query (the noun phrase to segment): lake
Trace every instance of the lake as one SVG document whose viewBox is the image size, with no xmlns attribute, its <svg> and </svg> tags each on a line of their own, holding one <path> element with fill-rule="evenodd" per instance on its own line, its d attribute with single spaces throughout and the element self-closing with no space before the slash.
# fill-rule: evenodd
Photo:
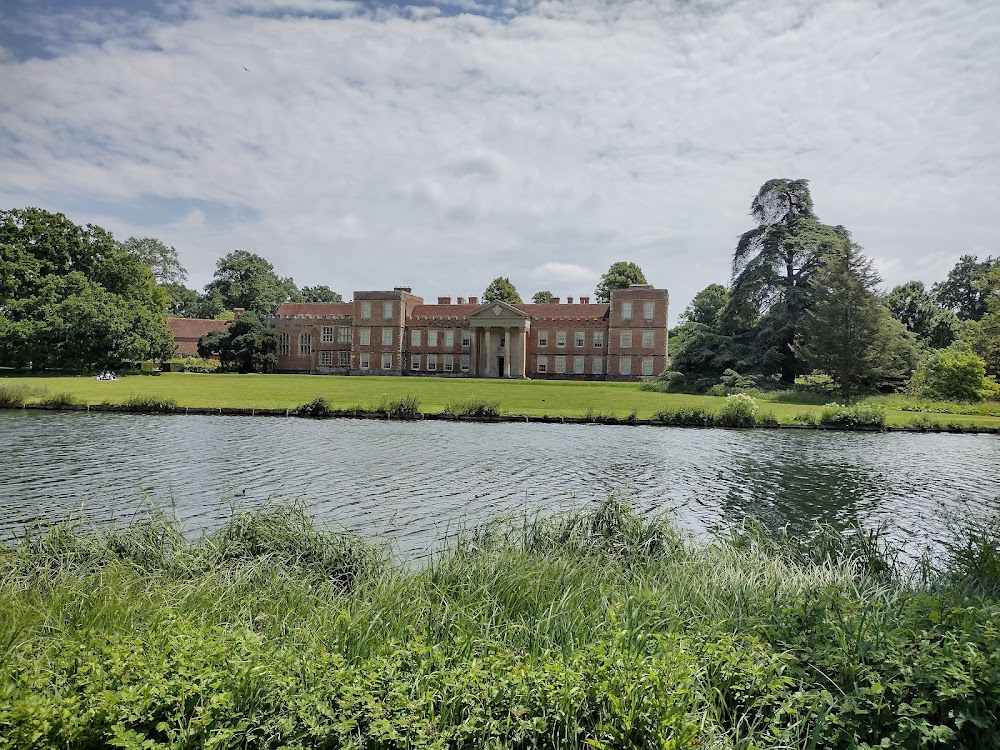
<svg viewBox="0 0 1000 750">
<path fill-rule="evenodd" d="M 9 541 L 37 520 L 60 521 L 70 516 L 99 525 L 124 522 L 154 505 L 172 508 L 187 530 L 196 534 L 219 525 L 237 508 L 253 508 L 274 500 L 301 500 L 317 519 L 375 538 L 391 540 L 404 557 L 418 558 L 460 528 L 506 513 L 554 512 L 582 506 L 614 492 L 626 492 L 643 511 L 670 514 L 694 534 L 703 535 L 752 515 L 770 526 L 786 525 L 802 532 L 818 521 L 841 527 L 886 525 L 894 537 L 915 550 L 946 535 L 949 519 L 970 519 L 1000 510 L 1000 436 L 774 430 L 710 430 L 656 427 L 419 421 L 413 422 L 19 411 L 0 411 L 0 540 Z"/>
</svg>

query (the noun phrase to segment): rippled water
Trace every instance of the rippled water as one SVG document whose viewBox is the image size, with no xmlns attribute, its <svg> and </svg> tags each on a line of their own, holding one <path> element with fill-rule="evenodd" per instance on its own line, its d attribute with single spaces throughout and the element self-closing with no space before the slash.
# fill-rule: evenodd
<svg viewBox="0 0 1000 750">
<path fill-rule="evenodd" d="M 1000 435 L 888 434 L 758 430 L 708 430 L 649 427 L 372 421 L 0 411 L 0 539 L 10 539 L 36 519 L 61 520 L 70 515 L 100 524 L 127 519 L 155 504 L 174 507 L 188 530 L 208 530 L 230 516 L 232 507 L 254 507 L 274 498 L 303 500 L 315 516 L 372 537 L 391 538 L 405 555 L 417 555 L 459 528 L 507 512 L 556 511 L 579 506 L 613 491 L 627 491 L 644 510 L 671 513 L 696 534 L 755 515 L 766 523 L 804 530 L 816 520 L 840 526 L 887 524 L 898 538 L 918 545 L 944 534 L 944 513 L 975 516 L 1000 509 Z"/>
</svg>

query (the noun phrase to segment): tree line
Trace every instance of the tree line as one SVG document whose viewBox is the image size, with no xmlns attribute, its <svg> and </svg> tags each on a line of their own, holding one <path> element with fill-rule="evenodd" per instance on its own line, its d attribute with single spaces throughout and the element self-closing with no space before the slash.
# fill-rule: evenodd
<svg viewBox="0 0 1000 750">
<path fill-rule="evenodd" d="M 816 215 L 807 180 L 773 179 L 765 183 L 752 200 L 750 214 L 757 224 L 740 237 L 734 251 L 729 285 L 712 284 L 698 293 L 680 317 L 681 324 L 671 332 L 672 370 L 662 376 L 670 390 L 708 390 L 726 381 L 761 387 L 793 385 L 799 378 L 827 377 L 842 394 L 907 386 L 926 395 L 972 401 L 1000 393 L 988 376 L 1000 376 L 1000 259 L 963 256 L 945 279 L 928 289 L 918 280 L 899 285 L 886 294 L 879 291 L 880 277 L 845 227 L 822 224 Z"/>
</svg>

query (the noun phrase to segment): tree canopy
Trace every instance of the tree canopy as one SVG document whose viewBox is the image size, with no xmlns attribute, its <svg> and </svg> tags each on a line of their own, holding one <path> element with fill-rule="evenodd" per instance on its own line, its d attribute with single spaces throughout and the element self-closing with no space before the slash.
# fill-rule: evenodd
<svg viewBox="0 0 1000 750">
<path fill-rule="evenodd" d="M 532 302 L 536 304 L 545 304 L 551 301 L 554 295 L 551 291 L 546 290 L 542 290 L 535 293 L 532 298 Z"/>
<path fill-rule="evenodd" d="M 132 237 L 122 243 L 123 248 L 137 257 L 150 268 L 158 284 L 163 285 L 183 285 L 187 279 L 187 271 L 180 262 L 177 251 L 174 247 L 166 245 L 157 238 L 138 238 Z"/>
<path fill-rule="evenodd" d="M 279 333 L 265 325 L 253 312 L 246 312 L 230 324 L 227 331 L 214 331 L 202 337 L 198 344 L 199 355 L 206 358 L 218 355 L 222 370 L 244 373 L 262 373 L 272 371 L 277 363 L 277 349 L 279 341 Z"/>
<path fill-rule="evenodd" d="M 241 308 L 255 313 L 262 320 L 275 313 L 279 305 L 287 301 L 298 301 L 301 295 L 292 278 L 281 278 L 275 272 L 272 264 L 262 257 L 244 250 L 235 250 L 218 261 L 213 280 L 205 288 L 205 296 L 210 297 L 217 292 L 223 309 Z"/>
<path fill-rule="evenodd" d="M 825 263 L 810 279 L 814 298 L 797 333 L 796 352 L 807 367 L 831 376 L 845 395 L 891 382 L 903 382 L 912 372 L 916 356 L 915 344 L 904 325 L 893 318 L 873 290 L 880 281 L 871 263 L 852 242 L 828 254 Z"/>
<path fill-rule="evenodd" d="M 648 283 L 642 269 L 633 262 L 619 261 L 612 264 L 607 272 L 603 274 L 595 290 L 596 302 L 610 303 L 610 292 L 615 289 L 625 289 L 634 284 L 644 284 Z"/>
<path fill-rule="evenodd" d="M 940 305 L 951 310 L 962 320 L 979 320 L 987 312 L 990 298 L 994 291 L 1000 288 L 1000 281 L 994 283 L 991 271 L 1000 266 L 1000 258 L 996 259 L 989 257 L 983 262 L 978 261 L 978 256 L 963 255 L 949 273 L 945 281 L 933 284 L 932 291 Z"/>
<path fill-rule="evenodd" d="M 484 301 L 488 302 L 501 301 L 511 304 L 521 304 L 522 300 L 516 289 L 507 277 L 497 277 L 491 282 L 482 295 Z"/>
<path fill-rule="evenodd" d="M 175 343 L 165 325 L 166 294 L 159 288 L 150 268 L 137 256 L 123 248 L 107 231 L 94 225 L 78 226 L 63 215 L 35 208 L 0 211 L 0 364 L 17 367 L 54 368 L 85 370 L 171 356 Z"/>
<path fill-rule="evenodd" d="M 305 286 L 300 291 L 300 301 L 305 302 L 318 302 L 339 303 L 344 301 L 341 294 L 332 290 L 329 286 L 321 285 L 316 286 Z"/>
<path fill-rule="evenodd" d="M 725 315 L 742 341 L 749 346 L 751 368 L 763 374 L 777 373 L 784 382 L 791 383 L 802 370 L 793 346 L 805 312 L 810 307 L 813 290 L 810 279 L 821 268 L 828 253 L 849 243 L 849 236 L 845 228 L 823 225 L 815 214 L 807 180 L 772 179 L 763 184 L 751 204 L 750 214 L 757 222 L 757 226 L 740 237 L 733 257 L 729 307 Z"/>
<path fill-rule="evenodd" d="M 954 313 L 941 307 L 931 293 L 926 290 L 923 283 L 919 281 L 911 281 L 893 288 L 885 298 L 885 304 L 894 318 L 902 323 L 922 341 L 934 348 L 948 347 L 955 339 L 959 322 Z"/>
</svg>

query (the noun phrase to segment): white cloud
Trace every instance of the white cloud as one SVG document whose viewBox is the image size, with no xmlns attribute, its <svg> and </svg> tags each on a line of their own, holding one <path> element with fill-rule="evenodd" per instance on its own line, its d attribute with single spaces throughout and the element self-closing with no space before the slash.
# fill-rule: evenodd
<svg viewBox="0 0 1000 750">
<path fill-rule="evenodd" d="M 635 260 L 653 283 L 670 288 L 675 313 L 704 285 L 726 281 L 736 237 L 752 225 L 746 211 L 759 185 L 771 177 L 809 177 L 819 217 L 848 227 L 893 284 L 925 272 L 924 281 L 940 280 L 961 253 L 998 236 L 997 136 L 1000 6 L 937 0 L 837 0 L 812 7 L 790 2 L 542 2 L 497 21 L 481 15 L 365 9 L 353 3 L 286 0 L 279 7 L 253 0 L 219 0 L 164 19 L 88 12 L 72 36 L 56 18 L 40 29 L 55 58 L 0 61 L 0 168 L 9 205 L 41 205 L 55 210 L 99 200 L 93 215 L 72 214 L 79 221 L 105 221 L 113 230 L 160 237 L 178 248 L 195 284 L 208 282 L 216 259 L 237 247 L 259 252 L 301 284 L 326 283 L 341 291 L 407 284 L 423 296 L 477 294 L 498 274 L 525 290 L 548 265 L 554 283 L 583 285 L 616 260 Z M 173 218 L 143 222 L 134 207 L 163 199 L 181 207 Z M 191 219 L 205 205 L 223 209 Z"/>
<path fill-rule="evenodd" d="M 595 282 L 600 275 L 585 267 L 575 264 L 550 261 L 541 265 L 534 270 L 533 276 L 543 282 L 575 283 L 580 282 Z"/>
</svg>

